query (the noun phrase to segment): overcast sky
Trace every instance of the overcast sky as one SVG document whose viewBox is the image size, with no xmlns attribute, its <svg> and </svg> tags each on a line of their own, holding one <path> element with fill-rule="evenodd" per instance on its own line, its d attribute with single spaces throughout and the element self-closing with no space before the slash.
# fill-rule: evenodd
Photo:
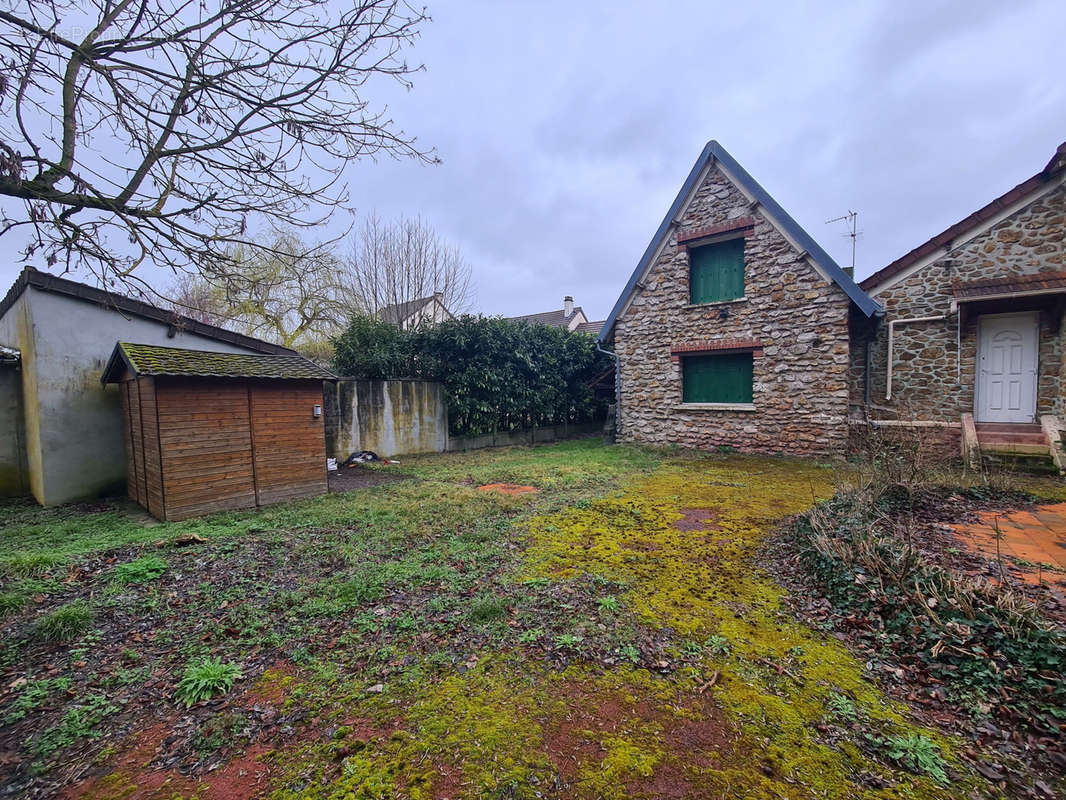
<svg viewBox="0 0 1066 800">
<path fill-rule="evenodd" d="M 437 147 L 442 165 L 369 161 L 348 173 L 355 204 L 386 216 L 419 214 L 464 252 L 474 271 L 479 312 L 515 315 L 561 307 L 563 294 L 571 294 L 593 320 L 606 316 L 706 140 L 716 139 L 844 266 L 851 260 L 843 223 L 823 224 L 851 208 L 859 212 L 858 276 L 867 275 L 1038 171 L 1066 137 L 1066 60 L 1063 53 L 1066 2 L 1041 2 L 663 3 L 462 1 L 436 3 L 409 60 L 426 63 L 411 92 L 387 94 L 392 116 L 424 145 Z M 22 268 L 7 246 L 9 258 L 0 268 L 5 284 Z"/>
</svg>

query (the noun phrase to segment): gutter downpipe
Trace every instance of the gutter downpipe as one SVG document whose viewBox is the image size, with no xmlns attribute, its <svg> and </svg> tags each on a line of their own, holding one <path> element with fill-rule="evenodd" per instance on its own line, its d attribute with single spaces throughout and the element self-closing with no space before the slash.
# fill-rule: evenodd
<svg viewBox="0 0 1066 800">
<path fill-rule="evenodd" d="M 888 324 L 888 335 L 886 381 L 886 401 L 892 400 L 892 385 L 894 342 L 894 331 L 896 325 L 943 320 L 947 318 L 946 314 L 891 320 Z"/>
<path fill-rule="evenodd" d="M 620 361 L 617 353 L 601 348 L 598 338 L 595 343 L 596 350 L 611 357 L 615 363 L 615 393 L 616 397 L 615 410 L 615 431 L 616 435 L 621 432 L 622 428 L 621 405 L 621 388 Z"/>
</svg>

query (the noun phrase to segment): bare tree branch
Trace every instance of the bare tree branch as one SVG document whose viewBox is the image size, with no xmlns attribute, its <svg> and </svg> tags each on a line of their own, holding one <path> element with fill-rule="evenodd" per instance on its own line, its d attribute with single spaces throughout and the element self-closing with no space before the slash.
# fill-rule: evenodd
<svg viewBox="0 0 1066 800">
<path fill-rule="evenodd" d="M 131 272 L 146 259 L 179 270 L 201 271 L 217 279 L 234 269 L 233 253 L 260 245 L 247 234 L 249 218 L 264 218 L 272 224 L 314 226 L 349 204 L 343 169 L 357 159 L 386 155 L 435 162 L 435 154 L 421 148 L 364 95 L 382 77 L 409 89 L 411 75 L 421 69 L 401 58 L 428 16 L 401 0 L 216 0 L 16 0 L 0 14 L 0 194 L 22 202 L 23 214 L 0 220 L 0 237 L 28 227 L 35 233 L 22 256 L 92 270 L 103 283 L 136 283 Z"/>
<path fill-rule="evenodd" d="M 379 313 L 385 308 L 440 293 L 444 306 L 453 314 L 457 315 L 469 310 L 474 298 L 471 270 L 457 247 L 446 244 L 434 230 L 420 218 L 403 218 L 394 223 L 383 222 L 376 214 L 370 213 L 353 240 L 347 271 L 345 291 L 355 304 L 371 313 Z"/>
</svg>

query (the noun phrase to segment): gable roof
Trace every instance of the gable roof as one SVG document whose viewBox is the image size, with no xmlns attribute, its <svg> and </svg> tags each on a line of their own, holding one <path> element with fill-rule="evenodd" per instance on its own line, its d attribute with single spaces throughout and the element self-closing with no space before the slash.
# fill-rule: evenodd
<svg viewBox="0 0 1066 800">
<path fill-rule="evenodd" d="M 719 162 L 740 188 L 753 198 L 765 215 L 791 238 L 835 284 L 839 286 L 865 316 L 870 317 L 880 312 L 880 306 L 860 287 L 731 155 L 714 139 L 706 144 L 649 244 L 604 324 L 599 336 L 600 341 L 605 341 L 611 333 L 618 318 L 641 278 L 650 266 L 658 250 L 670 232 L 671 226 L 690 196 L 698 187 L 698 182 L 705 168 L 715 161 Z"/>
<path fill-rule="evenodd" d="M 383 321 L 395 324 L 400 324 L 414 314 L 423 309 L 436 299 L 449 315 L 453 317 L 436 293 L 425 297 L 384 306 L 379 310 L 378 315 Z"/>
<path fill-rule="evenodd" d="M 296 352 L 286 347 L 195 320 L 189 317 L 157 307 L 146 302 L 39 271 L 26 266 L 0 302 L 0 317 L 4 316 L 29 286 L 42 291 L 68 296 L 126 314 L 166 324 L 194 334 L 265 353 L 291 354 Z"/>
<path fill-rule="evenodd" d="M 999 214 L 1014 204 L 1050 182 L 1066 169 L 1066 141 L 1059 145 L 1051 159 L 1040 172 L 1019 184 L 989 203 L 866 278 L 859 284 L 868 291 L 874 289 L 944 247 L 949 247 L 953 242 Z"/>
<path fill-rule="evenodd" d="M 512 321 L 525 322 L 532 324 L 542 324 L 557 327 L 568 328 L 575 316 L 579 314 L 584 315 L 583 309 L 579 306 L 574 306 L 571 314 L 567 316 L 564 309 L 542 312 L 526 315 L 504 318 Z"/>
<path fill-rule="evenodd" d="M 101 377 L 102 384 L 119 382 L 124 371 L 128 369 L 134 376 L 162 376 L 269 379 L 286 380 L 335 380 L 336 376 L 298 354 L 270 354 L 224 353 L 142 344 L 118 342 Z"/>
</svg>

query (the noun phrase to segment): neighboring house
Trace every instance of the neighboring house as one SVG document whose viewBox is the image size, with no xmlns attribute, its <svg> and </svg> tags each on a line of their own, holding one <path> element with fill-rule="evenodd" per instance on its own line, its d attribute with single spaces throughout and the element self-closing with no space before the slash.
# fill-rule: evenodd
<svg viewBox="0 0 1066 800">
<path fill-rule="evenodd" d="M 415 328 L 422 324 L 433 325 L 455 318 L 453 314 L 448 310 L 443 301 L 443 294 L 438 292 L 432 295 L 414 300 L 384 306 L 377 314 L 380 319 L 406 330 Z"/>
<path fill-rule="evenodd" d="M 868 320 L 879 312 L 878 306 L 717 142 L 711 141 L 702 151 L 600 332 L 600 342 L 613 343 L 620 369 L 619 435 L 625 441 L 680 444 L 700 448 L 727 446 L 758 452 L 843 455 L 848 441 L 849 318 Z"/>
<path fill-rule="evenodd" d="M 100 385 L 101 374 L 118 340 L 218 352 L 292 354 L 293 350 L 196 321 L 133 299 L 27 268 L 21 274 L 0 303 L 0 466 L 0 494 L 32 494 L 41 504 L 52 505 L 125 488 L 126 470 L 120 398 L 116 387 Z"/>
<path fill-rule="evenodd" d="M 581 306 L 574 306 L 573 296 L 565 296 L 562 309 L 532 314 L 506 318 L 511 320 L 564 328 L 571 331 L 578 331 L 594 335 L 598 334 L 603 321 L 589 322 Z"/>
<path fill-rule="evenodd" d="M 964 431 L 967 457 L 975 458 L 974 435 L 979 434 L 983 450 L 1047 452 L 1066 416 L 1066 358 L 1064 354 L 1063 317 L 1066 303 L 1066 141 L 1041 171 L 861 282 L 861 286 L 885 309 L 885 319 L 872 331 L 857 325 L 852 342 L 852 406 L 881 425 L 921 428 L 929 444 L 939 443 L 945 451 L 958 453 Z M 1060 469 L 1065 465 L 1060 452 L 1056 453 Z"/>
</svg>

